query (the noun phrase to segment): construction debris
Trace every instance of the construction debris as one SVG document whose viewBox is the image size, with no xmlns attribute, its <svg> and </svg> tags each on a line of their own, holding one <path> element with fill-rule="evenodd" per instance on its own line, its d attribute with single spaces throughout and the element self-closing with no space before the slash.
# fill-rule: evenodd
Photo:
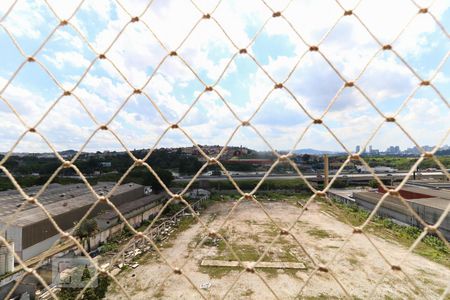
<svg viewBox="0 0 450 300">
<path fill-rule="evenodd" d="M 202 289 L 207 290 L 211 287 L 211 283 L 210 282 L 206 282 L 200 285 L 201 290 Z"/>
</svg>

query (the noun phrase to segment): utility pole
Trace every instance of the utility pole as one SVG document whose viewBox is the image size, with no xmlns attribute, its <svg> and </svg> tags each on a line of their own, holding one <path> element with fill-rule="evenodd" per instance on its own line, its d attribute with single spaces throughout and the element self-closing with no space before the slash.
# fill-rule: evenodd
<svg viewBox="0 0 450 300">
<path fill-rule="evenodd" d="M 329 183 L 329 164 L 328 155 L 326 154 L 325 153 L 323 157 L 324 163 L 324 189 Z"/>
</svg>

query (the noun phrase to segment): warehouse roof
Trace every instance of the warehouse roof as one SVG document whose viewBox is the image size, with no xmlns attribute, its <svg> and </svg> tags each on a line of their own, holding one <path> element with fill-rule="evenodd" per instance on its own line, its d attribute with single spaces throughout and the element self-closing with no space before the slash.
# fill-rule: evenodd
<svg viewBox="0 0 450 300">
<path fill-rule="evenodd" d="M 94 203 L 95 198 L 90 192 L 82 195 L 60 201 L 46 205 L 44 204 L 45 208 L 53 217 L 88 205 Z M 14 215 L 14 219 L 9 225 L 24 226 L 48 219 L 48 217 L 42 209 L 33 205 L 33 208 L 22 211 Z M 118 187 L 113 194 L 114 196 L 143 186 L 135 184 L 125 184 Z M 106 195 L 106 191 L 113 186 L 111 184 L 99 183 L 94 187 L 97 193 L 103 191 Z"/>
<path fill-rule="evenodd" d="M 377 202 L 381 199 L 384 194 L 376 192 L 369 192 L 365 191 L 367 192 L 358 192 L 354 193 L 354 197 L 356 198 L 359 196 L 361 196 L 367 199 Z M 402 201 L 398 198 L 393 196 L 387 196 L 383 203 L 391 203 L 403 206 L 404 208 L 404 205 Z"/>
<path fill-rule="evenodd" d="M 165 193 L 162 193 L 158 194 L 154 194 L 144 197 L 131 201 L 119 206 L 117 206 L 118 210 L 123 214 L 126 214 L 144 206 L 146 206 L 153 203 L 157 204 L 159 200 L 160 200 L 167 196 L 167 194 Z M 107 220 L 105 221 L 110 220 L 116 218 L 118 215 L 115 210 L 111 209 L 97 216 L 96 219 Z"/>
<path fill-rule="evenodd" d="M 450 202 L 450 200 L 449 199 L 445 199 L 439 198 L 434 198 L 414 199 L 408 200 L 408 202 L 412 202 L 417 204 L 429 207 L 432 207 L 437 209 L 444 210 L 446 209 Z"/>
<path fill-rule="evenodd" d="M 439 198 L 450 200 L 450 192 L 449 190 L 441 189 L 433 189 L 428 187 L 413 185 L 406 184 L 402 189 L 402 190 L 411 192 L 416 193 L 429 195 L 434 197 Z"/>
<path fill-rule="evenodd" d="M 39 197 L 39 202 L 46 206 L 52 203 L 65 202 L 72 198 L 91 193 L 84 183 L 76 184 L 63 185 L 55 183 L 51 183 Z M 16 189 L 0 192 L 0 217 L 5 217 L 14 213 L 23 202 L 24 198 L 22 196 Z M 114 183 L 110 182 L 101 182 L 93 187 L 97 192 L 101 192 L 103 190 L 109 190 L 113 187 Z M 32 196 L 36 195 L 43 186 L 32 186 L 34 187 L 25 188 L 24 191 L 27 195 Z M 21 208 L 24 211 L 35 208 L 35 206 L 27 205 Z"/>
<path fill-rule="evenodd" d="M 431 198 L 407 199 L 405 200 L 409 203 L 413 203 L 424 206 L 436 208 L 441 210 L 445 210 L 447 206 L 450 202 L 450 200 L 437 197 L 433 197 Z M 379 201 L 384 194 L 376 192 L 361 192 L 357 193 L 353 193 L 355 197 L 362 196 L 363 200 L 365 198 L 375 201 Z M 386 203 L 398 204 L 406 208 L 403 204 L 399 198 L 391 196 L 387 196 L 383 204 Z"/>
<path fill-rule="evenodd" d="M 450 182 L 448 181 L 437 180 L 431 179 L 423 179 L 421 180 L 410 180 L 408 181 L 408 185 L 420 186 L 427 187 L 433 189 L 441 189 L 450 191 Z"/>
</svg>

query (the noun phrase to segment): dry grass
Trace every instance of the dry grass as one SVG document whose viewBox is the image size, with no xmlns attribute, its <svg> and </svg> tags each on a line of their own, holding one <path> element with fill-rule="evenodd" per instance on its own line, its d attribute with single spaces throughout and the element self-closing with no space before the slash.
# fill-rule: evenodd
<svg viewBox="0 0 450 300">
<path fill-rule="evenodd" d="M 262 276 L 281 299 L 295 299 L 306 280 L 314 268 L 314 264 L 303 251 L 297 242 L 305 249 L 315 262 L 325 264 L 339 251 L 335 262 L 328 266 L 355 299 L 366 299 L 376 280 L 389 267 L 362 235 L 356 235 L 341 249 L 343 242 L 352 232 L 352 228 L 328 214 L 322 214 L 322 205 L 312 204 L 291 231 L 295 238 L 289 235 L 282 236 L 271 245 L 279 230 L 254 203 L 244 202 L 233 213 L 220 232 L 240 260 L 256 261 L 265 253 L 262 261 L 301 261 L 308 267 L 305 271 L 257 269 L 257 274 L 243 272 L 227 298 L 272 299 L 273 296 L 258 276 Z M 211 287 L 207 291 L 201 290 L 207 298 L 221 298 L 241 272 L 243 268 L 207 267 L 200 267 L 200 261 L 206 258 L 230 260 L 237 260 L 223 240 L 215 241 L 207 238 L 201 247 L 198 243 L 207 235 L 198 223 L 188 226 L 178 233 L 176 239 L 171 239 L 172 247 L 163 249 L 163 253 L 168 261 L 175 266 L 182 265 L 187 259 L 187 263 L 182 270 L 198 288 L 204 282 L 211 282 Z M 415 281 L 413 285 L 400 273 L 390 273 L 377 290 L 374 299 L 384 299 L 385 295 L 396 299 L 421 298 L 423 292 L 430 298 L 437 298 L 446 286 L 449 269 L 420 256 L 413 254 L 401 268 Z M 141 291 L 132 297 L 139 299 L 146 299 L 157 296 L 164 299 L 182 298 L 187 299 L 196 299 L 200 297 L 187 281 L 176 275 L 160 260 L 151 261 L 135 270 L 136 277 L 132 278 L 127 274 L 120 277 L 120 282 L 127 284 L 129 288 L 141 281 L 147 282 L 147 291 Z M 320 272 L 313 276 L 302 292 L 302 299 L 341 299 L 345 294 L 329 274 Z M 277 225 L 284 228 L 296 221 L 299 211 L 298 206 L 285 202 L 270 201 L 263 204 Z M 234 204 L 234 202 L 214 203 L 201 217 L 211 229 L 216 231 Z M 396 262 L 405 255 L 407 248 L 398 243 L 372 235 L 372 240 L 389 261 Z M 169 276 L 164 285 L 163 294 L 158 290 L 165 276 Z M 116 292 L 107 296 L 115 299 L 121 296 Z"/>
</svg>

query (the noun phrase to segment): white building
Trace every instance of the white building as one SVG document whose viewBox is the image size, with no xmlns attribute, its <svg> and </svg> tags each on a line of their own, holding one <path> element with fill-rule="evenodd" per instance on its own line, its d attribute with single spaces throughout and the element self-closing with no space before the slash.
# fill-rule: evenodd
<svg viewBox="0 0 450 300">
<path fill-rule="evenodd" d="M 14 258 L 13 254 L 8 248 L 6 245 L 2 244 L 1 246 L 0 244 L 0 276 L 13 271 L 14 269 Z M 14 243 L 10 241 L 10 245 L 14 252 Z"/>
</svg>

